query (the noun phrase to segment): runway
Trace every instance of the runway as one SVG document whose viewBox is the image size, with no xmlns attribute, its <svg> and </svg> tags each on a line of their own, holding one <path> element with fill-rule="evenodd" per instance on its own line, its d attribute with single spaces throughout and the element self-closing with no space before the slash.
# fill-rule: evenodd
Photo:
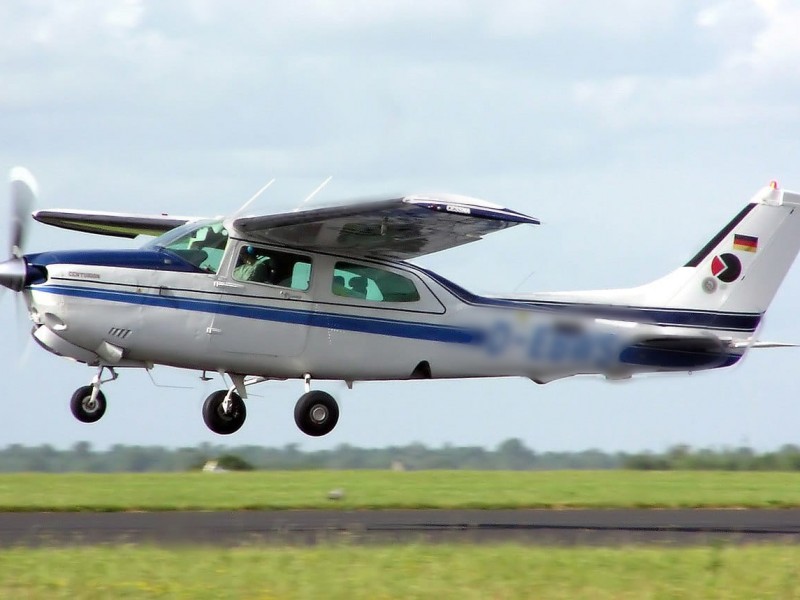
<svg viewBox="0 0 800 600">
<path fill-rule="evenodd" d="M 162 545 L 189 545 L 202 544 L 228 546 L 254 544 L 379 543 L 410 542 L 433 543 L 467 543 L 510 542 L 547 545 L 611 545 L 632 544 L 687 545 L 705 543 L 750 543 L 757 542 L 800 543 L 800 510 L 453 510 L 293 511 L 62 513 L 0 513 L 0 547 L 131 543 L 150 543 Z"/>
</svg>

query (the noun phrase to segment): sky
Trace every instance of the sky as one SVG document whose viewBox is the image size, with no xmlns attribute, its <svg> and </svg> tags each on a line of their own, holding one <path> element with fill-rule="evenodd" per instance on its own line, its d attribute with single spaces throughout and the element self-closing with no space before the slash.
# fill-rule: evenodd
<svg viewBox="0 0 800 600">
<path fill-rule="evenodd" d="M 317 197 L 321 202 L 421 191 L 445 191 L 480 197 L 540 218 L 543 226 L 519 226 L 476 243 L 416 260 L 473 291 L 499 293 L 623 287 L 645 283 L 683 264 L 763 186 L 773 179 L 788 190 L 800 188 L 800 6 L 791 0 L 529 0 L 461 1 L 299 0 L 291 3 L 200 0 L 36 0 L 0 3 L 0 171 L 26 165 L 40 182 L 39 207 L 205 215 L 231 214 L 273 176 L 277 181 L 250 209 L 266 213 L 291 210 L 328 176 L 334 177 Z M 104 387 L 110 405 L 102 421 L 88 426 L 73 420 L 67 403 L 74 389 L 89 382 L 94 371 L 49 354 L 25 340 L 30 325 L 9 291 L 0 300 L 0 369 L 5 370 L 7 418 L 0 420 L 0 444 L 68 446 L 83 439 L 100 448 L 121 444 L 184 446 L 204 442 L 277 446 L 293 443 L 310 450 L 346 444 L 373 447 L 413 443 L 493 446 L 514 436 L 535 450 L 661 450 L 680 442 L 700 447 L 752 446 L 762 451 L 800 441 L 800 349 L 759 350 L 735 368 L 688 376 L 654 376 L 616 384 L 593 378 L 575 378 L 540 386 L 523 379 L 463 381 L 357 383 L 352 391 L 335 382 L 317 384 L 337 396 L 343 413 L 335 431 L 320 440 L 306 437 L 293 425 L 293 405 L 303 390 L 299 380 L 253 387 L 246 424 L 237 434 L 224 438 L 207 431 L 201 417 L 202 400 L 220 385 L 200 382 L 196 373 L 157 367 L 154 386 L 145 372 L 124 370 L 119 380 Z M 800 264 L 792 268 L 767 315 L 760 339 L 800 343 Z M 63 231 L 32 223 L 26 250 L 127 247 L 141 243 Z"/>
</svg>

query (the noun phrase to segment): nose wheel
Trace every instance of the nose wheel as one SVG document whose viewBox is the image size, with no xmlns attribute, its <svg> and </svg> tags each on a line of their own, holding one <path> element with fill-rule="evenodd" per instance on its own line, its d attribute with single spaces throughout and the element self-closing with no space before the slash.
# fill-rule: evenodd
<svg viewBox="0 0 800 600">
<path fill-rule="evenodd" d="M 71 412 L 78 421 L 85 423 L 93 423 L 97 421 L 104 415 L 107 405 L 105 396 L 100 389 L 101 384 L 116 380 L 118 375 L 113 368 L 107 367 L 100 367 L 91 384 L 77 389 L 72 396 L 70 403 Z M 103 380 L 102 376 L 105 369 L 107 369 L 111 376 Z"/>
<path fill-rule="evenodd" d="M 96 394 L 93 394 L 94 386 L 88 385 L 79 388 L 75 391 L 71 399 L 70 406 L 73 416 L 79 421 L 85 423 L 93 423 L 97 421 L 104 415 L 107 406 L 105 396 L 102 391 L 98 390 Z"/>
</svg>

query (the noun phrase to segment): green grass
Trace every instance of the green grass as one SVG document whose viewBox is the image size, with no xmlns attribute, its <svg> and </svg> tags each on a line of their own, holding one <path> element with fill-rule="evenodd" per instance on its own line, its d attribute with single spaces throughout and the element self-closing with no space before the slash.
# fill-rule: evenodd
<svg viewBox="0 0 800 600">
<path fill-rule="evenodd" d="M 0 552 L 0 598 L 182 598 L 201 599 L 243 598 L 374 599 L 451 598 L 466 599 L 563 598 L 621 599 L 630 598 L 800 598 L 800 546 L 768 546 L 677 548 L 548 548 L 504 545 L 482 546 L 416 545 L 357 547 L 333 545 L 308 548 L 246 547 L 229 549 L 209 548 L 166 549 L 158 547 L 117 546 L 59 549 L 13 549 Z"/>
<path fill-rule="evenodd" d="M 429 471 L 397 473 L 386 471 L 298 471 L 286 472 L 144 474 L 12 474 L 0 475 L 0 511 L 64 511 L 292 509 L 307 508 L 534 508 L 645 507 L 649 508 L 688 507 L 755 507 L 778 508 L 800 506 L 800 473 L 574 471 L 522 472 Z M 326 498 L 331 489 L 344 489 L 344 499 L 335 502 Z"/>
</svg>

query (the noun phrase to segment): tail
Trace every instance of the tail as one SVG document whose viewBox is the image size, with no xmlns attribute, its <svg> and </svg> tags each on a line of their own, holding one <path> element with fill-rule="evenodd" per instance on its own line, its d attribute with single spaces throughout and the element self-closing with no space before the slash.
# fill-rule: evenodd
<svg viewBox="0 0 800 600">
<path fill-rule="evenodd" d="M 800 249 L 800 194 L 779 190 L 774 183 L 756 194 L 751 202 L 692 258 L 686 265 L 663 278 L 643 287 L 652 300 L 666 307 L 764 314 Z"/>
<path fill-rule="evenodd" d="M 699 318 L 697 325 L 701 327 L 713 319 L 713 328 L 732 331 L 753 331 L 768 307 L 800 249 L 800 194 L 781 190 L 773 183 L 758 192 L 749 203 L 684 266 L 653 282 L 636 288 L 536 295 L 539 300 L 587 304 L 608 304 L 616 306 L 639 307 L 695 313 Z"/>
</svg>

